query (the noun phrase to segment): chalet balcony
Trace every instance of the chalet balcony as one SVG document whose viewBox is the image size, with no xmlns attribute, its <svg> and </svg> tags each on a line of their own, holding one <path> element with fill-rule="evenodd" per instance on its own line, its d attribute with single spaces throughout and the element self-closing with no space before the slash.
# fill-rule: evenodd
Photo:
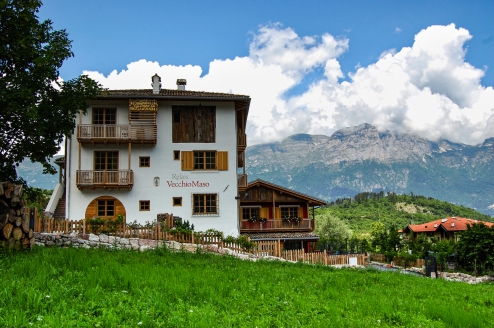
<svg viewBox="0 0 494 328">
<path fill-rule="evenodd" d="M 79 190 L 86 189 L 93 189 L 100 188 L 104 189 L 113 188 L 117 189 L 124 188 L 132 189 L 134 182 L 133 171 L 131 170 L 100 171 L 88 170 L 76 170 L 76 184 Z"/>
<path fill-rule="evenodd" d="M 238 190 L 239 192 L 244 191 L 247 189 L 247 182 L 248 184 L 247 178 L 247 174 L 239 174 L 237 175 L 238 179 Z"/>
<path fill-rule="evenodd" d="M 258 221 L 257 222 L 253 222 L 246 220 L 240 220 L 240 232 L 279 232 L 283 231 L 292 232 L 312 232 L 314 229 L 314 220 L 310 219 L 303 219 L 299 222 L 287 222 L 280 219 L 268 219 L 266 222 L 262 223 Z"/>
<path fill-rule="evenodd" d="M 118 144 L 122 143 L 149 144 L 156 144 L 157 138 L 157 125 L 124 125 L 108 124 L 104 125 L 94 124 L 82 124 L 77 126 L 77 138 L 80 143 L 102 144 L 114 143 Z"/>
<path fill-rule="evenodd" d="M 246 149 L 247 143 L 247 137 L 245 133 L 238 133 L 237 136 L 237 149 L 240 151 L 242 151 Z"/>
</svg>

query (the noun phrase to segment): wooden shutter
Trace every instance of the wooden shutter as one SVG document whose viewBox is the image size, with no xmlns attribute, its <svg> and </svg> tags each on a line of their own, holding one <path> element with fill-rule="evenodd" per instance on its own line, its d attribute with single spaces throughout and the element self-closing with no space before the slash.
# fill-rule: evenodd
<svg viewBox="0 0 494 328">
<path fill-rule="evenodd" d="M 264 218 L 269 219 L 269 208 L 260 208 L 260 211 L 259 212 L 260 218 Z"/>
<path fill-rule="evenodd" d="M 193 170 L 194 166 L 194 152 L 192 151 L 182 151 L 181 157 L 182 169 L 183 170 Z"/>
<path fill-rule="evenodd" d="M 298 217 L 300 218 L 304 218 L 304 211 L 303 207 L 299 207 L 298 212 Z"/>
<path fill-rule="evenodd" d="M 275 215 L 275 219 L 281 219 L 281 208 L 279 207 L 277 207 L 273 210 L 276 210 L 274 211 Z"/>
<path fill-rule="evenodd" d="M 228 170 L 228 152 L 226 151 L 217 151 L 216 156 L 216 166 L 217 170 Z"/>
</svg>

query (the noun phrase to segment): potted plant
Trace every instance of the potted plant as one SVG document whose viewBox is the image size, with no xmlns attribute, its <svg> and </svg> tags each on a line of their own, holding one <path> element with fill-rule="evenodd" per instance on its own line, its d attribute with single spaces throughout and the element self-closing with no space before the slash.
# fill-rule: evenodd
<svg viewBox="0 0 494 328">
<path fill-rule="evenodd" d="M 254 223 L 258 222 L 259 219 L 254 215 L 250 217 L 249 220 L 249 221 Z"/>
</svg>

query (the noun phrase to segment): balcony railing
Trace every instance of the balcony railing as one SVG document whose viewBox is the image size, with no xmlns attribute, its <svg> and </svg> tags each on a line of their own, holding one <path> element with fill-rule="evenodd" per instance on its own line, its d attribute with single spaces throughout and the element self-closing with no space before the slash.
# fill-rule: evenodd
<svg viewBox="0 0 494 328">
<path fill-rule="evenodd" d="M 280 219 L 268 219 L 265 223 L 258 222 L 253 222 L 245 220 L 240 220 L 240 228 L 241 232 L 245 232 L 262 231 L 266 232 L 283 231 L 297 231 L 310 232 L 314 230 L 314 221 L 311 219 L 303 219 L 299 222 L 287 222 Z"/>
<path fill-rule="evenodd" d="M 134 182 L 133 171 L 131 170 L 100 171 L 88 170 L 76 170 L 76 184 L 78 189 L 82 189 L 89 188 L 87 189 L 104 188 L 102 189 L 111 188 L 125 188 L 132 189 Z"/>
<path fill-rule="evenodd" d="M 86 124 L 77 125 L 77 137 L 79 142 L 84 143 L 130 143 L 155 144 L 157 139 L 157 125 L 108 125 Z"/>
<path fill-rule="evenodd" d="M 237 148 L 240 150 L 245 150 L 245 149 L 247 145 L 247 137 L 245 133 L 238 133 L 237 136 Z"/>
<path fill-rule="evenodd" d="M 238 190 L 241 191 L 245 191 L 247 187 L 247 174 L 239 174 L 237 175 L 238 179 Z"/>
</svg>

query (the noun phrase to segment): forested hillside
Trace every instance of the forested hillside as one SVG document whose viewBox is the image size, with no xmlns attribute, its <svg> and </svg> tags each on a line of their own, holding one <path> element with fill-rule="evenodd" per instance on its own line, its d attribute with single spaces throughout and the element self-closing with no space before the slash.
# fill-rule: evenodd
<svg viewBox="0 0 494 328">
<path fill-rule="evenodd" d="M 394 224 L 398 227 L 402 228 L 411 223 L 418 224 L 441 218 L 453 216 L 464 217 L 480 220 L 494 222 L 492 217 L 463 206 L 459 206 L 432 198 L 412 194 L 414 193 L 398 195 L 393 193 L 385 193 L 382 191 L 378 193 L 370 193 L 366 192 L 357 194 L 352 198 L 340 198 L 325 207 L 318 210 L 318 214 L 328 213 L 339 218 L 348 224 L 352 231 L 356 233 L 363 233 L 371 231 L 372 222 L 379 222 L 383 223 L 387 226 Z"/>
</svg>

